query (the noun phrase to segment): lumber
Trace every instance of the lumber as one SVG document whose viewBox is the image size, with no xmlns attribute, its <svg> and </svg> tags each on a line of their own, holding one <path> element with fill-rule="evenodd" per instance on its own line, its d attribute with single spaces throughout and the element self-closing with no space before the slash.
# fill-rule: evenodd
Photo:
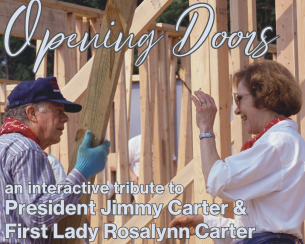
<svg viewBox="0 0 305 244">
<path fill-rule="evenodd" d="M 129 174 L 129 163 L 128 140 L 127 119 L 126 100 L 126 96 L 125 73 L 125 62 L 123 62 L 116 92 L 115 107 L 115 139 L 117 158 L 116 181 L 120 184 L 125 184 L 130 179 Z M 124 215 L 116 215 L 114 221 L 117 226 L 121 226 L 125 224 L 129 220 L 130 216 Z M 117 194 L 116 198 L 118 203 L 130 203 L 131 201 L 130 194 L 122 193 L 124 194 Z"/>
<path fill-rule="evenodd" d="M 149 87 L 148 64 L 148 60 L 146 59 L 143 64 L 139 67 L 140 83 L 140 87 L 141 121 L 141 143 L 140 158 L 139 181 L 138 180 L 139 185 L 144 184 L 142 185 L 148 184 L 153 181 L 152 178 L 152 149 L 151 145 L 152 139 L 150 117 L 150 104 Z M 146 203 L 150 200 L 151 196 L 150 194 L 143 194 L 143 195 L 139 193 L 137 197 L 137 203 Z M 142 52 L 146 46 L 145 45 L 139 49 L 139 52 Z"/>
<path fill-rule="evenodd" d="M 191 56 L 191 60 L 192 94 L 197 90 L 200 89 L 207 94 L 211 94 L 210 67 L 209 57 L 210 41 L 205 41 L 201 47 L 194 52 Z M 194 201 L 197 202 L 202 201 L 202 199 L 206 199 L 208 203 L 213 203 L 213 198 L 205 192 L 205 183 L 203 174 L 202 170 L 200 148 L 200 142 L 198 137 L 199 133 L 199 130 L 196 124 L 196 110 L 194 105 L 192 105 L 192 112 L 193 146 L 194 176 L 194 196 Z M 208 20 L 209 13 L 207 9 L 199 8 L 201 9 L 196 9 L 200 17 L 200 21 L 197 21 L 191 33 L 190 40 L 190 45 L 191 47 L 197 42 L 198 38 L 201 34 Z M 203 240 L 196 238 L 194 243 L 204 243 L 206 244 L 213 243 L 213 241 L 207 239 Z M 190 5 L 198 2 L 195 0 L 190 0 Z M 190 12 L 190 19 L 192 15 L 195 12 Z M 209 1 L 202 1 L 205 2 Z"/>
<path fill-rule="evenodd" d="M 294 76 L 295 74 L 294 49 L 294 40 L 293 17 L 293 0 L 276 0 L 275 3 L 276 16 L 276 20 L 277 34 L 281 37 L 277 41 L 277 61 L 284 65 Z"/>
<path fill-rule="evenodd" d="M 83 108 L 74 145 L 71 159 L 69 167 L 69 172 L 74 168 L 76 161 L 78 149 L 82 141 L 86 131 L 89 129 L 93 132 L 93 139 L 91 145 L 93 147 L 97 146 L 104 140 L 107 126 L 118 80 L 122 65 L 124 54 L 124 52 L 116 52 L 112 49 L 99 48 L 94 58 L 94 63 L 92 67 L 88 89 L 88 93 L 86 94 Z M 136 0 L 125 2 L 117 0 L 109 0 L 107 4 L 103 20 L 100 34 L 104 36 L 109 28 L 112 20 L 116 20 L 116 25 L 112 28 L 115 30 L 113 33 L 123 32 L 125 39 L 129 32 L 136 5 Z M 64 231 L 66 227 L 78 228 L 84 222 L 84 216 L 68 216 L 59 221 L 59 229 Z M 72 239 L 64 239 L 60 240 L 53 240 L 53 243 L 59 244 L 64 243 L 72 244 L 78 242 Z M 88 204 L 91 195 L 83 195 L 79 202 Z M 95 176 L 94 176 L 89 179 L 90 182 L 94 182 Z M 114 35 L 112 38 L 116 38 Z"/>
<path fill-rule="evenodd" d="M 181 58 L 181 63 L 180 74 L 183 69 L 184 75 L 183 77 L 187 77 L 190 87 L 188 88 L 185 81 L 183 84 L 182 89 L 181 110 L 180 121 L 179 144 L 178 154 L 177 171 L 178 174 L 184 168 L 186 164 L 192 160 L 193 156 L 192 121 L 192 102 L 190 97 L 191 95 L 191 80 L 189 76 L 191 73 L 191 60 L 190 56 Z M 182 204 L 188 203 L 192 203 L 192 188 L 190 187 L 183 192 L 178 198 Z M 184 48 L 183 47 L 182 53 L 188 50 L 190 45 L 189 40 Z M 194 237 L 191 237 L 191 242 L 189 243 L 194 243 L 195 241 Z M 178 244 L 183 244 L 183 240 L 178 240 Z"/>
<path fill-rule="evenodd" d="M 169 106 L 170 114 L 169 118 L 170 134 L 171 150 L 172 154 L 173 154 L 177 155 L 175 151 L 175 144 L 176 140 L 175 131 L 175 119 L 176 97 L 176 81 L 177 61 L 177 57 L 175 57 L 172 53 L 172 49 L 173 45 L 179 40 L 177 38 L 169 37 L 168 40 L 169 48 L 168 46 L 169 56 L 169 62 L 168 62 L 170 66 L 169 75 L 169 97 L 168 95 L 169 101 Z M 170 162 L 170 178 L 173 178 L 175 173 L 173 161 L 172 159 Z"/>
<path fill-rule="evenodd" d="M 230 92 L 229 69 L 228 49 L 227 45 L 224 45 L 218 49 L 210 48 L 210 69 L 211 89 L 211 96 L 213 97 L 217 107 L 218 111 L 215 118 L 214 127 L 214 132 L 216 136 L 216 147 L 220 157 L 224 160 L 227 157 L 231 155 L 231 133 L 230 129 L 231 111 L 231 96 Z M 219 32 L 224 30 L 228 31 L 227 20 L 227 0 L 209 0 L 209 4 L 216 10 L 216 19 L 212 29 L 213 33 Z M 234 218 L 232 204 L 230 204 L 230 208 L 226 213 L 226 217 L 230 218 Z M 224 201 L 217 197 L 214 201 L 220 204 Z"/>
<path fill-rule="evenodd" d="M 161 108 L 159 89 L 159 85 L 158 62 L 158 43 L 149 53 L 148 59 L 149 67 L 149 78 L 151 94 L 151 110 L 152 132 L 153 130 L 152 136 L 153 158 L 153 168 L 154 172 L 153 176 L 154 184 L 162 184 L 163 166 L 162 150 L 161 119 L 160 106 Z M 163 212 L 160 217 L 155 221 L 157 226 L 161 228 L 165 226 L 165 216 Z M 162 243 L 166 243 L 166 240 L 163 240 Z"/>
<path fill-rule="evenodd" d="M 249 0 L 248 3 L 248 30 L 251 34 L 252 31 L 257 31 L 257 23 L 256 6 L 256 0 Z M 252 59 L 251 55 L 250 57 L 249 55 L 249 62 L 250 64 L 258 61 L 256 60 L 258 59 Z M 255 40 L 253 46 L 252 44 L 251 51 L 255 45 L 258 43 L 257 40 Z"/>
<path fill-rule="evenodd" d="M 158 65 L 159 77 L 159 82 L 160 104 L 163 104 L 160 108 L 161 117 L 162 139 L 162 144 L 163 166 L 163 175 L 162 184 L 164 185 L 168 183 L 170 179 L 168 166 L 169 166 L 172 156 L 170 156 L 169 134 L 168 121 L 168 117 L 169 113 L 167 103 L 168 90 L 166 84 L 167 76 L 165 48 L 165 39 L 161 39 L 158 45 L 158 59 L 159 67 Z M 158 32 L 158 36 L 164 35 L 164 31 Z"/>
<path fill-rule="evenodd" d="M 239 31 L 240 30 L 244 32 L 248 31 L 248 16 L 243 13 L 248 13 L 248 8 L 247 1 L 231 1 L 230 7 L 231 25 L 231 32 Z M 246 132 L 240 116 L 235 115 L 234 111 L 237 107 L 233 101 L 233 110 L 234 132 L 234 139 L 233 154 L 239 153 L 242 146 L 245 142 L 252 137 Z M 238 71 L 245 68 L 249 65 L 249 58 L 244 55 L 244 48 L 247 43 L 243 40 L 236 48 L 231 50 L 231 57 L 230 61 L 231 68 L 230 73 L 233 75 Z M 232 85 L 232 92 L 236 92 L 236 88 Z"/>
<path fill-rule="evenodd" d="M 161 13 L 165 8 L 167 6 L 173 1 L 171 0 L 160 0 L 160 5 L 154 7 L 154 1 L 145 0 L 141 5 L 137 7 L 132 25 L 132 28 L 129 33 L 134 33 L 135 37 L 135 40 L 146 31 L 147 26 L 153 23 L 155 17 Z M 93 56 L 86 64 L 72 79 L 67 85 L 68 86 L 62 89 L 62 93 L 67 100 L 75 101 L 85 93 L 88 84 L 90 71 L 93 61 Z"/>
<path fill-rule="evenodd" d="M 61 10 L 63 10 L 69 13 L 72 12 L 73 12 L 79 17 L 85 17 L 92 18 L 96 17 L 101 18 L 103 17 L 104 11 L 98 9 L 82 6 L 76 4 L 68 3 L 60 1 L 52 0 L 41 0 L 43 7 L 47 7 L 56 10 L 56 9 Z M 28 3 L 30 1 L 28 0 L 15 0 L 15 1 L 24 3 Z"/>
<path fill-rule="evenodd" d="M 194 179 L 193 169 L 194 167 L 194 162 L 192 161 L 187 164 L 187 165 L 184 169 L 179 172 L 171 181 L 173 184 L 179 184 L 183 185 L 185 190 L 193 181 Z M 149 204 L 158 204 L 162 203 L 164 204 L 162 208 L 164 211 L 167 207 L 169 202 L 174 199 L 179 195 L 177 194 L 170 194 L 168 184 L 164 187 L 165 190 L 163 194 L 159 195 L 158 194 L 153 197 L 149 202 Z M 147 215 L 141 216 L 135 216 L 128 221 L 124 226 L 125 227 L 129 229 L 129 228 L 134 227 L 141 228 L 150 224 L 153 220 L 152 216 Z M 125 239 L 111 239 L 105 244 L 125 244 L 129 242 L 131 240 L 129 236 Z"/>
<path fill-rule="evenodd" d="M 11 84 L 9 85 L 18 85 L 21 81 L 10 80 L 4 79 L 0 79 L 0 84 L 2 84 L 6 83 L 7 85 Z"/>
<path fill-rule="evenodd" d="M 295 35 L 293 19 L 294 14 L 293 13 L 293 0 L 280 0 L 275 2 L 276 24 L 277 30 L 277 34 L 281 37 L 277 41 L 277 61 L 286 67 L 292 74 L 294 76 L 296 75 L 295 68 L 296 70 L 295 63 L 295 43 L 294 39 Z M 297 114 L 290 117 L 297 122 Z"/>
<path fill-rule="evenodd" d="M 66 12 L 62 10 L 50 8 L 46 7 L 42 2 L 42 11 L 38 25 L 36 30 L 33 36 L 33 39 L 42 39 L 44 35 L 46 30 L 46 25 L 50 32 L 50 36 L 54 36 L 56 34 L 60 32 L 65 32 L 65 26 L 62 24 L 65 22 Z M 0 0 L 0 23 L 7 23 L 0 25 L 0 34 L 4 34 L 6 26 L 9 20 L 13 14 L 22 4 L 21 2 L 10 0 Z M 12 29 L 11 35 L 21 37 L 25 37 L 25 28 L 24 30 L 25 22 L 25 16 L 26 10 L 24 10 L 17 19 Z M 30 20 L 30 26 L 33 26 L 34 22 L 36 18 L 37 8 L 37 4 L 33 4 Z M 27 7 L 28 0 L 25 2 Z"/>
<path fill-rule="evenodd" d="M 133 67 L 134 53 L 134 49 L 128 49 L 125 53 L 125 72 L 126 78 L 125 76 L 126 82 L 126 97 L 127 115 L 127 128 L 128 132 L 127 136 L 129 139 L 130 123 L 130 117 L 131 105 L 132 89 L 132 85 Z"/>
</svg>

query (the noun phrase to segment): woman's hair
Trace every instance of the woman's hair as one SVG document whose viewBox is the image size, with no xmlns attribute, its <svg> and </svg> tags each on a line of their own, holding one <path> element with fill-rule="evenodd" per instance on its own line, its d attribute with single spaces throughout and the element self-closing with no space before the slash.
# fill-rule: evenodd
<svg viewBox="0 0 305 244">
<path fill-rule="evenodd" d="M 240 82 L 244 85 L 253 97 L 253 103 L 256 108 L 266 108 L 288 117 L 298 113 L 302 106 L 302 92 L 297 82 L 289 70 L 279 63 L 274 61 L 266 61 L 268 60 L 257 63 L 251 64 L 247 68 L 236 73 L 233 78 L 233 83 L 237 88 Z"/>
<path fill-rule="evenodd" d="M 28 117 L 26 113 L 26 111 L 27 107 L 31 105 L 36 107 L 39 111 L 42 111 L 47 106 L 48 102 L 49 101 L 39 101 L 34 103 L 30 103 L 18 106 L 13 108 L 9 108 L 9 102 L 7 99 L 7 101 L 5 104 L 5 105 L 4 109 L 6 113 L 4 117 L 5 118 L 9 117 L 12 118 L 16 119 L 23 123 L 27 122 L 28 121 Z"/>
</svg>

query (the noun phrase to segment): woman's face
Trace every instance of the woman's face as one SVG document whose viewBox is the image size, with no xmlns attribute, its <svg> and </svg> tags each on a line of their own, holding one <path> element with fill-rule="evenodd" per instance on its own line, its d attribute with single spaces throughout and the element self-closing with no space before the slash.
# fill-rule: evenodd
<svg viewBox="0 0 305 244">
<path fill-rule="evenodd" d="M 259 109 L 254 107 L 253 102 L 253 97 L 249 92 L 245 86 L 244 86 L 242 81 L 241 81 L 238 86 L 236 97 L 239 102 L 239 106 L 235 109 L 235 113 L 236 115 L 240 115 L 243 122 L 246 130 L 248 134 L 258 134 L 264 127 L 269 121 L 267 123 L 265 120 L 267 111 L 263 109 Z"/>
</svg>

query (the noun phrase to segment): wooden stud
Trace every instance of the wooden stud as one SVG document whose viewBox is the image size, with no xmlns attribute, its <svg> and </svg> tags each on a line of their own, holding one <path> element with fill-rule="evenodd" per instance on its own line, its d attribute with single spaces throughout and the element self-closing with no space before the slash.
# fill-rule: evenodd
<svg viewBox="0 0 305 244">
<path fill-rule="evenodd" d="M 152 125 L 152 131 L 153 159 L 153 167 L 154 173 L 153 177 L 155 185 L 162 184 L 163 166 L 162 150 L 161 119 L 161 115 L 160 110 L 161 106 L 160 102 L 159 85 L 158 62 L 158 43 L 149 53 L 148 59 L 149 67 L 149 79 L 151 91 L 151 109 L 152 119 L 151 117 Z M 160 217 L 155 221 L 157 226 L 161 228 L 165 227 L 165 213 L 162 213 Z M 166 240 L 164 240 L 160 243 L 166 243 Z"/>
<path fill-rule="evenodd" d="M 169 142 L 168 119 L 168 115 L 167 96 L 168 92 L 166 82 L 167 73 L 166 72 L 166 61 L 165 56 L 166 58 L 165 51 L 165 39 L 161 39 L 158 45 L 158 59 L 159 67 L 158 65 L 159 73 L 159 80 L 160 86 L 159 84 L 160 94 L 160 104 L 163 104 L 160 108 L 161 117 L 162 137 L 162 144 L 163 166 L 163 182 L 162 180 L 163 185 L 167 184 L 169 182 L 170 178 L 168 166 L 170 162 L 172 155 L 170 156 L 169 150 L 170 150 L 169 146 Z M 165 33 L 161 32 L 158 32 L 158 36 L 160 36 Z"/>
<path fill-rule="evenodd" d="M 248 8 L 247 1 L 237 1 L 231 0 L 230 3 L 231 25 L 231 32 L 235 32 L 240 30 L 245 33 L 248 29 L 248 16 L 243 13 L 248 13 Z M 234 136 L 234 143 L 233 150 L 234 154 L 238 153 L 245 142 L 252 137 L 246 132 L 240 116 L 235 115 L 234 111 L 236 107 L 235 103 L 233 103 L 233 113 L 234 133 L 233 138 Z M 246 44 L 246 41 L 242 41 L 238 47 L 230 51 L 231 55 L 231 70 L 230 74 L 234 75 L 238 71 L 245 68 L 249 65 L 249 58 L 244 55 L 244 48 Z M 236 88 L 232 85 L 233 92 L 236 92 Z"/>
<path fill-rule="evenodd" d="M 129 139 L 130 123 L 130 116 L 131 106 L 132 88 L 132 81 L 133 69 L 134 51 L 133 49 L 128 49 L 125 53 L 125 66 L 126 84 L 126 96 L 127 114 L 127 123 L 128 137 Z"/>
<path fill-rule="evenodd" d="M 150 120 L 149 92 L 148 73 L 148 63 L 147 58 L 139 68 L 140 80 L 140 91 L 141 113 L 141 140 L 140 161 L 139 184 L 149 184 L 152 180 L 152 149 L 151 144 L 152 140 Z M 150 194 L 138 194 L 137 198 L 139 203 L 147 203 L 151 198 Z M 146 44 L 143 47 L 139 48 L 139 52 L 142 52 L 146 48 Z"/>
<path fill-rule="evenodd" d="M 93 139 L 91 144 L 94 148 L 101 143 L 104 139 L 115 92 L 122 65 L 124 52 L 116 52 L 112 49 L 106 49 L 102 48 L 97 51 L 90 76 L 90 80 L 80 121 L 69 168 L 69 172 L 75 167 L 78 149 L 88 128 L 93 132 Z M 101 32 L 101 36 L 105 35 L 110 26 L 110 21 L 115 20 L 117 24 L 111 29 L 115 29 L 114 33 L 123 32 L 125 39 L 129 32 L 137 0 L 125 2 L 117 0 L 109 0 L 106 9 L 102 24 Z M 64 231 L 66 227 L 78 228 L 84 222 L 84 216 L 68 216 L 59 221 L 59 230 Z M 88 204 L 91 195 L 83 195 L 79 202 Z M 75 243 L 75 240 L 71 239 L 69 240 L 55 240 L 52 242 L 58 244 L 63 243 Z M 90 182 L 94 182 L 95 176 L 89 178 Z"/>
<path fill-rule="evenodd" d="M 171 154 L 170 169 L 170 176 L 171 180 L 174 177 L 175 173 L 175 166 L 173 163 L 173 154 L 177 155 L 175 151 L 175 145 L 176 141 L 175 132 L 175 121 L 176 89 L 176 77 L 177 63 L 178 59 L 172 53 L 172 49 L 173 45 L 179 40 L 177 38 L 173 38 L 169 37 L 168 39 L 169 63 L 170 67 L 169 72 L 169 94 L 168 98 L 170 98 L 169 103 L 168 102 L 170 114 L 169 118 L 170 138 L 171 138 L 170 143 L 172 155 Z"/>
<path fill-rule="evenodd" d="M 100 32 L 101 23 L 101 19 L 99 18 L 91 18 L 89 21 L 90 28 L 90 32 L 91 38 L 92 40 L 92 37 L 96 34 Z M 93 46 L 92 44 L 91 47 L 91 54 L 92 54 L 91 56 L 95 55 L 96 51 L 96 50 Z"/>
<path fill-rule="evenodd" d="M 218 111 L 215 118 L 214 127 L 214 133 L 217 135 L 216 140 L 216 147 L 220 157 L 224 160 L 227 157 L 231 155 L 231 135 L 230 131 L 231 109 L 231 96 L 230 91 L 229 70 L 228 47 L 224 45 L 218 49 L 210 48 L 210 69 L 211 89 L 211 96 L 214 98 Z M 212 31 L 213 34 L 228 29 L 227 24 L 227 0 L 209 0 L 209 4 L 216 10 L 216 20 L 213 26 Z M 226 212 L 226 217 L 230 218 L 234 218 L 232 204 L 230 204 L 230 208 Z M 216 198 L 215 202 L 221 204 L 222 202 L 221 198 Z"/>
<path fill-rule="evenodd" d="M 116 92 L 115 107 L 115 136 L 116 148 L 117 160 L 116 181 L 120 184 L 125 184 L 130 179 L 129 174 L 129 156 L 128 147 L 127 124 L 126 96 L 125 77 L 125 62 L 123 62 Z M 121 226 L 125 224 L 129 220 L 130 216 L 124 215 L 115 215 L 115 223 L 117 226 Z M 118 194 L 116 198 L 118 203 L 131 203 L 131 195 L 125 193 L 123 194 Z"/>
<path fill-rule="evenodd" d="M 210 43 L 207 40 L 204 44 L 191 55 L 191 60 L 192 94 L 196 90 L 201 89 L 204 93 L 210 94 L 210 83 L 209 50 Z M 205 184 L 202 169 L 201 163 L 200 144 L 198 136 L 199 134 L 199 130 L 196 124 L 196 114 L 195 107 L 196 106 L 192 105 L 193 141 L 193 151 L 194 173 L 194 201 L 199 202 L 206 199 L 208 203 L 213 203 L 213 198 L 209 195 L 205 193 Z M 196 10 L 200 17 L 200 21 L 197 21 L 192 31 L 190 38 L 190 45 L 191 47 L 197 42 L 198 38 L 201 34 L 204 29 L 208 19 L 208 14 L 207 9 L 200 8 Z M 212 243 L 212 241 L 207 239 L 203 241 L 196 238 L 196 243 Z M 198 2 L 195 0 L 190 0 L 190 5 Z M 191 12 L 190 17 L 193 16 Z"/>
<path fill-rule="evenodd" d="M 294 40 L 295 36 L 294 37 L 293 8 L 293 0 L 276 0 L 275 3 L 276 16 L 276 20 L 277 34 L 281 37 L 277 41 L 277 61 L 286 67 L 292 74 L 294 76 L 296 75 L 295 70 L 295 44 Z M 297 122 L 297 117 L 298 116 L 294 115 L 290 117 Z"/>
<path fill-rule="evenodd" d="M 256 0 L 248 0 L 248 32 L 257 31 L 257 21 L 256 4 Z M 257 61 L 257 59 L 252 59 L 250 55 L 249 58 L 249 64 L 253 63 Z M 258 44 L 257 40 L 255 40 L 251 48 L 252 49 Z"/>
</svg>

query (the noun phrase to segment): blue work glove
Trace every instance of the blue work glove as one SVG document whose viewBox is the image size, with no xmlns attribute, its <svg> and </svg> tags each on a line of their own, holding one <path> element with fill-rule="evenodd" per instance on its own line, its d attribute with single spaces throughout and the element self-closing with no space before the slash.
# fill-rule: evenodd
<svg viewBox="0 0 305 244">
<path fill-rule="evenodd" d="M 107 156 L 109 153 L 109 148 L 111 144 L 109 141 L 106 141 L 100 145 L 94 148 L 90 148 L 90 146 L 92 139 L 92 132 L 89 130 L 87 130 L 84 138 L 83 141 L 78 150 L 77 161 L 75 167 L 77 169 L 84 174 L 84 176 L 88 179 L 92 176 L 98 173 L 104 169 L 106 161 L 107 161 Z"/>
</svg>

